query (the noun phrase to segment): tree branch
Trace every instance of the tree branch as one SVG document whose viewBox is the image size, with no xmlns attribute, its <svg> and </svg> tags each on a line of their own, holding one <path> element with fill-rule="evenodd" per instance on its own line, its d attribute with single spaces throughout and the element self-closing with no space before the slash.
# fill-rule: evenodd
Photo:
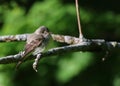
<svg viewBox="0 0 120 86">
<path fill-rule="evenodd" d="M 54 40 L 58 42 L 61 42 L 69 44 L 73 44 L 74 45 L 65 46 L 51 49 L 46 52 L 42 53 L 41 56 L 42 57 L 55 55 L 62 54 L 66 52 L 66 53 L 69 52 L 84 51 L 99 51 L 103 50 L 104 47 L 104 50 L 110 49 L 111 50 L 115 47 L 116 47 L 120 48 L 120 43 L 118 42 L 106 42 L 105 40 L 101 39 L 89 39 L 82 41 L 84 42 L 79 42 L 79 38 L 74 37 L 70 36 L 68 36 L 52 34 L 53 41 Z M 4 36 L 0 36 L 0 42 L 6 42 L 21 41 L 25 41 L 26 39 L 29 34 L 23 34 L 19 35 L 12 35 Z M 0 64 L 6 64 L 16 62 L 20 60 L 21 56 L 20 52 L 19 54 L 7 56 L 5 57 L 1 57 L 0 60 Z M 30 56 L 29 59 L 34 59 L 33 56 Z"/>
<path fill-rule="evenodd" d="M 69 44 L 77 44 L 79 41 L 79 39 L 75 37 L 69 36 L 60 35 L 56 34 L 50 34 L 52 35 L 52 39 L 59 42 L 63 42 Z M 26 39 L 29 34 L 21 34 L 17 35 L 10 35 L 4 36 L 0 36 L 0 42 L 8 42 L 21 41 L 26 41 Z"/>
<path fill-rule="evenodd" d="M 78 44 L 79 42 L 79 38 L 71 36 L 63 35 L 55 34 L 51 34 L 53 40 L 54 40 L 58 42 L 70 44 Z M 22 41 L 26 41 L 27 37 L 29 34 L 20 34 L 18 35 L 12 35 L 0 36 L 0 42 L 9 42 Z M 91 39 L 92 41 L 96 41 L 101 42 L 106 41 L 103 39 Z M 86 39 L 82 42 L 86 42 L 90 40 Z"/>
<path fill-rule="evenodd" d="M 0 42 L 8 42 L 21 41 L 25 41 L 27 39 L 27 35 L 30 35 L 28 34 L 20 34 L 18 35 L 12 35 L 0 36 Z"/>
<path fill-rule="evenodd" d="M 102 51 L 104 47 L 104 51 L 106 49 L 107 50 L 111 50 L 116 47 L 120 48 L 120 43 L 118 42 L 108 42 L 96 40 L 90 40 L 87 42 L 82 42 L 78 44 L 66 46 L 55 48 L 49 50 L 43 53 L 41 53 L 41 57 L 51 56 L 56 55 L 62 54 L 70 52 L 76 52 L 79 51 L 77 52 L 82 51 L 92 51 L 93 52 Z M 5 57 L 1 57 L 0 60 L 0 64 L 7 64 L 16 62 L 20 60 L 21 56 L 20 52 L 19 54 L 7 56 Z M 32 55 L 26 60 L 30 59 L 28 60 L 33 59 L 35 59 L 32 57 L 36 57 Z"/>
</svg>

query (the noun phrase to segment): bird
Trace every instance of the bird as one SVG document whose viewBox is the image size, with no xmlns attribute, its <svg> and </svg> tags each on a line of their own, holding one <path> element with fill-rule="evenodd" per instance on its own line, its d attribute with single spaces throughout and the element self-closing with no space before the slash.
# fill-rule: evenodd
<svg viewBox="0 0 120 86">
<path fill-rule="evenodd" d="M 49 39 L 50 39 L 51 35 L 47 27 L 43 26 L 40 27 L 33 33 L 27 36 L 26 44 L 25 45 L 24 50 L 21 55 L 21 59 L 19 60 L 16 66 L 16 69 L 18 69 L 18 68 L 27 57 L 28 55 L 32 53 L 34 55 L 35 55 L 39 54 L 44 51 L 45 47 L 48 43 Z M 33 68 L 34 70 L 34 67 Z"/>
</svg>

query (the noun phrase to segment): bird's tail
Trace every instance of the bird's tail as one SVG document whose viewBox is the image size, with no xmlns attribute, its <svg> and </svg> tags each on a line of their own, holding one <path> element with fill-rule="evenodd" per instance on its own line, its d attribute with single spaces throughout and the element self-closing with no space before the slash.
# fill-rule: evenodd
<svg viewBox="0 0 120 86">
<path fill-rule="evenodd" d="M 16 65 L 15 69 L 18 70 L 18 69 L 22 63 L 23 59 L 24 61 L 25 53 L 24 55 L 25 51 L 24 51 L 22 52 L 21 53 L 21 60 L 19 61 L 18 62 Z"/>
<path fill-rule="evenodd" d="M 15 69 L 16 69 L 17 71 L 20 66 L 22 62 L 23 61 L 19 61 L 17 64 Z"/>
</svg>

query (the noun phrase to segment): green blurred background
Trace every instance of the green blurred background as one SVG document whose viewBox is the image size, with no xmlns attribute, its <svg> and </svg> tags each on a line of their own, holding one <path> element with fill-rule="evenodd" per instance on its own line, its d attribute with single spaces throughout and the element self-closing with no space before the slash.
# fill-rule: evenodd
<svg viewBox="0 0 120 86">
<path fill-rule="evenodd" d="M 0 65 L 0 86 L 120 86 L 120 58 L 119 49 L 112 49 L 109 54 L 105 61 L 100 60 L 105 56 L 105 51 L 99 52 L 83 52 L 67 53 L 60 55 L 52 56 L 41 59 L 39 65 L 38 70 L 38 74 L 32 69 L 32 65 L 33 61 L 28 61 L 22 64 L 18 71 L 15 71 L 15 63 L 4 65 L 6 64 Z M 58 34 L 69 35 L 78 37 L 78 32 L 76 14 L 74 0 L 0 0 L 0 35 L 9 35 L 18 34 L 31 33 L 37 29 L 40 26 L 44 25 L 48 27 L 52 33 Z M 91 39 L 98 39 L 113 40 L 120 41 L 120 4 L 119 6 L 120 1 L 118 0 L 79 0 L 80 11 L 81 19 L 82 30 L 85 37 Z M 16 54 L 22 50 L 23 50 L 25 42 L 11 42 L 6 43 L 0 43 L 0 57 L 9 55 Z M 55 47 L 62 46 L 67 45 L 63 43 L 58 43 L 52 40 L 49 44 L 48 49 Z"/>
</svg>

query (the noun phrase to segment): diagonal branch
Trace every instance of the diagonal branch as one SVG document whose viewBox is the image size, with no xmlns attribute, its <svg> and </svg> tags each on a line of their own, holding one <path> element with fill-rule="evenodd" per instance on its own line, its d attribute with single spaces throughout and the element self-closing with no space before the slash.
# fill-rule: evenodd
<svg viewBox="0 0 120 86">
<path fill-rule="evenodd" d="M 92 51 L 93 52 L 102 51 L 104 47 L 104 51 L 106 49 L 107 51 L 107 49 L 111 50 L 116 47 L 120 48 L 120 43 L 118 42 L 110 42 L 100 41 L 92 40 L 94 41 L 82 42 L 79 44 L 72 45 L 60 47 L 51 49 L 41 54 L 41 57 L 51 56 L 56 55 L 62 54 L 70 52 L 85 51 Z M 21 57 L 20 52 L 19 54 L 7 56 L 5 57 L 1 57 L 0 60 L 0 64 L 6 64 L 13 63 L 19 61 Z M 26 60 L 34 59 L 35 58 L 32 58 L 36 56 L 31 56 Z"/>
</svg>

